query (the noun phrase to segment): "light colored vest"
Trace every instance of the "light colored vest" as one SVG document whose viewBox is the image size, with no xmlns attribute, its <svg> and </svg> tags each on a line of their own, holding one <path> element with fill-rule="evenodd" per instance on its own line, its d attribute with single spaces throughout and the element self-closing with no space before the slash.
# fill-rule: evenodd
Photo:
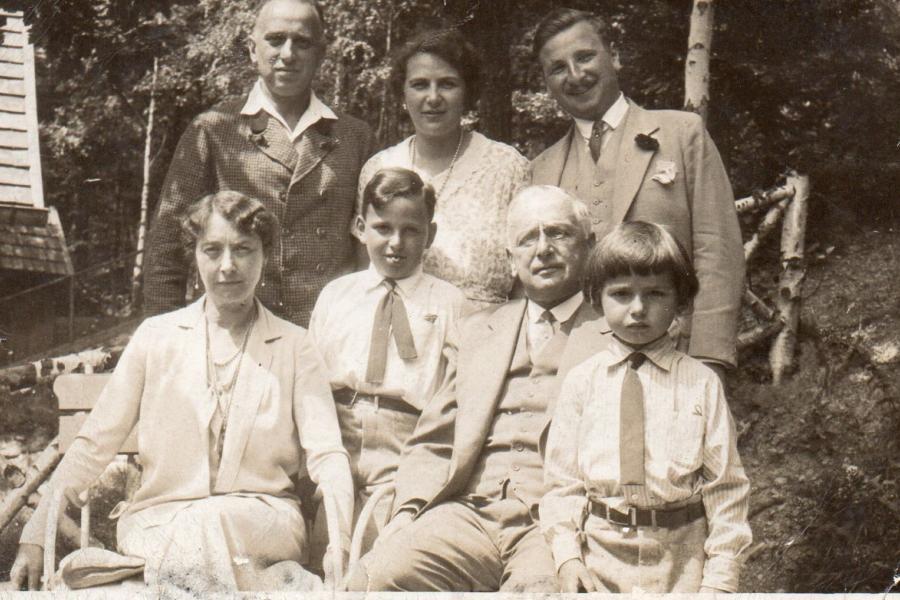
<svg viewBox="0 0 900 600">
<path fill-rule="evenodd" d="M 479 459 L 472 472 L 466 494 L 472 500 L 497 500 L 508 497 L 516 497 L 530 508 L 538 503 L 544 492 L 542 461 L 538 447 L 541 434 L 547 422 L 545 412 L 551 400 L 558 392 L 560 383 L 556 377 L 560 357 L 564 351 L 573 318 L 563 325 L 532 363 L 528 353 L 526 339 L 527 317 L 522 322 L 516 347 L 492 426 Z"/>
<path fill-rule="evenodd" d="M 611 221 L 615 176 L 625 125 L 624 119 L 616 129 L 607 131 L 604 147 L 599 159 L 595 164 L 590 154 L 590 150 L 577 130 L 572 130 L 570 148 L 563 170 L 560 184 L 563 189 L 584 201 L 590 209 L 592 229 L 599 241 L 614 225 Z"/>
</svg>

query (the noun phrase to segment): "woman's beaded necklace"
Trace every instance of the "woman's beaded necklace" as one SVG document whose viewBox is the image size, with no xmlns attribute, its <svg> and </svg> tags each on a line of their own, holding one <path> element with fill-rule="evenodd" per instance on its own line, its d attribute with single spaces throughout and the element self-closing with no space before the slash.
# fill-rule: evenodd
<svg viewBox="0 0 900 600">
<path fill-rule="evenodd" d="M 447 174 L 440 186 L 436 191 L 435 198 L 439 198 L 451 177 L 453 169 L 460 153 L 465 135 L 465 130 L 461 128 L 458 143 L 450 164 L 447 170 Z M 414 136 L 411 142 L 411 160 L 413 169 L 415 169 L 416 161 L 416 140 L 417 136 Z"/>
<path fill-rule="evenodd" d="M 222 418 L 217 437 L 216 446 L 217 457 L 221 457 L 228 418 L 236 384 L 242 361 L 250 335 L 256 320 L 257 313 L 254 309 L 250 322 L 245 331 L 242 342 L 236 353 L 222 363 L 218 363 L 213 360 L 209 332 L 209 321 L 207 317 L 205 336 L 208 379 L 207 383 L 220 410 Z M 223 367 L 231 362 L 236 358 L 238 358 L 233 374 L 226 385 L 221 385 L 218 379 L 217 367 Z"/>
</svg>

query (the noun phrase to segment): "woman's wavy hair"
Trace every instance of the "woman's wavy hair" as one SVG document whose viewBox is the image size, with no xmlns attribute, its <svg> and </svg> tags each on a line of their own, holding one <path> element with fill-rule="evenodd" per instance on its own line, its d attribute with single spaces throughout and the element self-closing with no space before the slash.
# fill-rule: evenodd
<svg viewBox="0 0 900 600">
<path fill-rule="evenodd" d="M 679 308 L 683 310 L 689 307 L 699 288 L 699 282 L 688 254 L 678 241 L 663 226 L 653 223 L 633 221 L 619 224 L 594 247 L 586 262 L 584 273 L 584 294 L 593 306 L 599 308 L 603 289 L 609 280 L 621 276 L 670 274 L 675 287 Z"/>
<path fill-rule="evenodd" d="M 236 230 L 246 235 L 256 234 L 262 242 L 264 255 L 268 257 L 277 240 L 279 232 L 278 218 L 259 201 L 235 191 L 221 191 L 206 196 L 196 201 L 187 208 L 181 219 L 181 242 L 186 255 L 191 260 L 197 243 L 214 212 L 220 215 L 234 226 Z"/>
<path fill-rule="evenodd" d="M 480 62 L 474 46 L 455 28 L 431 29 L 420 32 L 401 46 L 391 57 L 390 83 L 396 93 L 402 98 L 407 72 L 408 61 L 414 56 L 421 53 L 433 55 L 443 60 L 459 72 L 465 86 L 465 109 L 470 110 L 475 109 L 480 93 Z"/>
</svg>

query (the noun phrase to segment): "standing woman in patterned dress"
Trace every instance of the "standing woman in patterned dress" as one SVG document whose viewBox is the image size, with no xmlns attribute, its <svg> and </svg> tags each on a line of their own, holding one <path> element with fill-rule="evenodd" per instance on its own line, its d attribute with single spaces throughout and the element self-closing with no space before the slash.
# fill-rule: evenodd
<svg viewBox="0 0 900 600">
<path fill-rule="evenodd" d="M 528 162 L 514 147 L 489 139 L 476 131 L 467 131 L 461 123 L 465 110 L 473 108 L 479 95 L 479 66 L 475 50 L 456 29 L 423 31 L 401 47 L 393 59 L 391 82 L 404 99 L 404 106 L 415 128 L 413 135 L 373 156 L 362 169 L 359 184 L 361 191 L 378 170 L 387 167 L 402 167 L 414 170 L 435 188 L 437 195 L 436 213 L 437 235 L 424 260 L 424 271 L 454 284 L 462 290 L 475 308 L 506 301 L 514 282 L 505 254 L 505 227 L 507 207 L 513 195 L 527 177 Z"/>
</svg>

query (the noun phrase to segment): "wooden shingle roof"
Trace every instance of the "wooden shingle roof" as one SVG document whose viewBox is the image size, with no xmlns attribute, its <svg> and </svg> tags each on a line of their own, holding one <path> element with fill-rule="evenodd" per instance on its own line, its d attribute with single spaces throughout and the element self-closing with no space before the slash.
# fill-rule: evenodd
<svg viewBox="0 0 900 600">
<path fill-rule="evenodd" d="M 44 206 L 39 146 L 33 46 L 29 42 L 22 11 L 13 11 L 0 7 L 0 124 L 0 269 L 27 271 L 61 275 L 73 273 L 59 217 L 55 210 Z"/>
</svg>

